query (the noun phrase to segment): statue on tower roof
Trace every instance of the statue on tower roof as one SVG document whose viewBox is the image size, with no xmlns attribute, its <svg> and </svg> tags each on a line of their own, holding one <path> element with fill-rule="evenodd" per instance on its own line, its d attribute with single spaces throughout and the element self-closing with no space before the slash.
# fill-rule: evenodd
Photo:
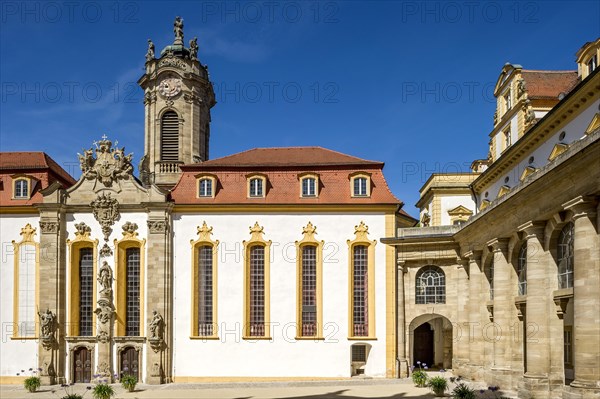
<svg viewBox="0 0 600 399">
<path fill-rule="evenodd" d="M 174 30 L 175 36 L 174 45 L 183 45 L 183 37 L 184 39 L 183 30 L 183 19 L 179 16 L 178 15 L 175 19 L 174 26 Z"/>
<path fill-rule="evenodd" d="M 151 39 L 148 39 L 148 48 L 146 56 L 146 60 L 147 62 L 153 60 L 155 55 L 155 48 L 154 44 Z"/>
<path fill-rule="evenodd" d="M 189 43 L 189 49 L 190 53 L 189 54 L 191 59 L 193 60 L 197 59 L 198 51 L 199 48 L 197 42 L 197 37 L 194 37 Z"/>
</svg>

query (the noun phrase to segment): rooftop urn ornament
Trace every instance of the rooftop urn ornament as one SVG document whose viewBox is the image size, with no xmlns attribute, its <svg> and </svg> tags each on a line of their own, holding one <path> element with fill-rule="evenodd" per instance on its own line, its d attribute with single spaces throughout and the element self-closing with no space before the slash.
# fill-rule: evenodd
<svg viewBox="0 0 600 399">
<path fill-rule="evenodd" d="M 183 31 L 184 24 L 183 23 L 183 19 L 179 16 L 175 17 L 174 28 L 175 39 L 173 44 L 183 46 L 183 40 L 184 36 Z"/>
</svg>

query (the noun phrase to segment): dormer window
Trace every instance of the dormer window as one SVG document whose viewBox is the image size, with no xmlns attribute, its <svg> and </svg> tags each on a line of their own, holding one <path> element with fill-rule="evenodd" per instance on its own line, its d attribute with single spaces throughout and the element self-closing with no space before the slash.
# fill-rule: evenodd
<svg viewBox="0 0 600 399">
<path fill-rule="evenodd" d="M 591 57 L 587 64 L 588 70 L 588 75 L 590 74 L 596 69 L 597 65 L 597 56 L 595 55 L 592 57 Z"/>
<path fill-rule="evenodd" d="M 266 176 L 260 175 L 253 175 L 248 177 L 248 197 L 253 198 L 265 198 L 266 180 Z"/>
<path fill-rule="evenodd" d="M 300 176 L 300 189 L 301 197 L 306 198 L 314 198 L 318 196 L 318 186 L 319 184 L 318 175 L 314 174 L 304 174 Z"/>
<path fill-rule="evenodd" d="M 369 197 L 370 195 L 371 182 L 370 175 L 365 173 L 359 173 L 361 172 L 351 175 L 350 184 L 351 182 L 351 189 L 352 197 Z"/>
<path fill-rule="evenodd" d="M 206 178 L 199 180 L 199 196 L 202 197 L 208 197 L 212 196 L 212 180 L 207 178 Z"/>
<path fill-rule="evenodd" d="M 508 90 L 504 97 L 505 101 L 506 111 L 507 113 L 512 107 L 511 90 Z"/>
<path fill-rule="evenodd" d="M 18 178 L 14 180 L 13 193 L 13 197 L 16 199 L 26 199 L 30 198 L 30 179 L 26 178 Z"/>
<path fill-rule="evenodd" d="M 214 198 L 215 196 L 216 184 L 217 180 L 216 176 L 203 174 L 196 176 L 197 182 L 197 194 L 198 198 Z"/>
</svg>

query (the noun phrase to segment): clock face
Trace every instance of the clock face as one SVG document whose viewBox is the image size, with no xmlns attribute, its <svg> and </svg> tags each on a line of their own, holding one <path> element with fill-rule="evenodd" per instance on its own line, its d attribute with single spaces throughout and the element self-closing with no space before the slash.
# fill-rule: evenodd
<svg viewBox="0 0 600 399">
<path fill-rule="evenodd" d="M 173 97 L 180 93 L 182 85 L 182 81 L 180 78 L 170 77 L 162 80 L 160 83 L 158 88 L 161 95 L 168 98 Z"/>
</svg>

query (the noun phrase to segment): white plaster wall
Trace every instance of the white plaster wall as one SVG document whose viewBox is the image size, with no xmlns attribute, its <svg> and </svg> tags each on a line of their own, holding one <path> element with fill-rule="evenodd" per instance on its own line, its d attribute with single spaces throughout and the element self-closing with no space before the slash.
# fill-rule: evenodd
<svg viewBox="0 0 600 399">
<path fill-rule="evenodd" d="M 442 225 L 448 225 L 452 224 L 448 212 L 449 211 L 461 205 L 471 210 L 475 215 L 475 203 L 470 195 L 454 195 L 450 196 L 441 196 L 441 221 Z"/>
<path fill-rule="evenodd" d="M 98 270 L 105 260 L 115 273 L 115 256 L 114 239 L 119 240 L 123 237 L 122 230 L 122 226 L 127 222 L 137 223 L 138 227 L 138 238 L 143 239 L 147 237 L 147 213 L 122 212 L 119 220 L 112 226 L 113 230 L 109 238 L 108 244 L 113 251 L 113 255 L 105 258 L 98 255 L 98 261 L 97 268 Z M 91 228 L 90 238 L 93 240 L 98 239 L 98 252 L 104 244 L 104 237 L 100 225 L 91 213 L 67 214 L 67 239 L 74 240 L 76 230 L 75 225 L 83 222 Z M 71 255 L 68 244 L 66 247 L 67 271 L 67 277 L 66 281 L 67 287 L 71 287 L 70 274 L 68 271 Z M 116 351 L 116 346 L 113 346 L 113 370 L 117 371 L 117 364 L 119 360 Z M 142 374 L 142 381 L 146 379 L 144 363 L 140 364 L 140 370 Z M 67 318 L 70 314 L 70 301 L 67 300 L 66 310 Z M 113 291 L 116 292 L 118 281 L 113 281 Z M 67 365 L 71 362 L 69 350 L 67 352 Z M 96 343 L 95 360 L 97 365 L 98 348 Z M 145 281 L 144 283 L 147 287 L 148 273 L 145 273 Z M 145 290 L 143 299 L 146 303 L 147 295 L 147 290 Z M 96 295 L 99 296 L 100 287 L 96 284 L 97 291 Z M 91 373 L 95 374 L 96 370 L 95 365 Z M 145 357 L 145 349 L 142 355 L 142 361 Z M 67 373 L 70 373 L 70 366 L 67 367 Z M 146 315 L 141 315 L 145 321 Z M 68 376 L 69 381 L 73 376 Z M 116 300 L 113 293 L 113 301 Z M 144 307 L 145 311 L 148 311 L 147 307 Z M 145 335 L 144 330 L 140 334 Z M 144 258 L 147 259 L 147 253 Z"/>
<path fill-rule="evenodd" d="M 15 377 L 18 372 L 22 375 L 29 376 L 28 368 L 36 369 L 38 364 L 38 349 L 37 340 L 11 340 L 13 334 L 14 276 L 14 252 L 12 241 L 20 242 L 22 238 L 20 234 L 22 228 L 28 223 L 38 231 L 33 240 L 39 243 L 40 230 L 39 225 L 39 215 L 16 215 L 6 214 L 0 216 L 0 235 L 2 242 L 0 266 L 0 321 L 2 328 L 2 338 L 0 354 L 0 376 Z M 24 374 L 20 370 L 27 370 Z"/>
<path fill-rule="evenodd" d="M 585 137 L 585 131 L 596 113 L 600 103 L 600 99 L 592 103 L 575 118 L 563 127 L 558 129 L 544 142 L 527 156 L 524 156 L 522 161 L 505 174 L 501 175 L 498 179 L 482 191 L 478 203 L 485 198 L 483 193 L 490 192 L 487 198 L 491 201 L 497 198 L 498 193 L 501 187 L 505 184 L 513 187 L 519 183 L 519 179 L 525 168 L 529 165 L 528 161 L 530 156 L 534 156 L 535 159 L 532 166 L 539 168 L 544 166 L 549 163 L 548 158 L 553 148 L 559 141 L 559 136 L 561 132 L 565 131 L 566 135 L 562 142 L 568 144 Z M 504 184 L 504 180 L 507 175 L 509 178 L 509 182 Z"/>
<path fill-rule="evenodd" d="M 363 221 L 369 226 L 369 238 L 377 240 L 385 235 L 384 214 L 359 215 L 329 214 L 310 215 L 302 214 L 268 214 L 240 215 L 211 214 L 207 215 L 174 215 L 174 291 L 175 295 L 174 376 L 220 377 L 224 376 L 269 377 L 350 377 L 350 346 L 358 341 L 348 341 L 348 247 L 346 241 L 354 239 L 354 226 Z M 249 228 L 257 221 L 264 229 L 264 238 L 272 241 L 270 298 L 271 306 L 272 341 L 248 341 L 241 339 L 244 303 L 242 241 L 250 239 Z M 317 228 L 317 238 L 325 241 L 323 269 L 323 305 L 324 341 L 295 340 L 296 300 L 296 269 L 294 241 L 302 239 L 302 229 L 310 220 Z M 218 266 L 218 308 L 219 340 L 190 340 L 191 294 L 191 241 L 197 239 L 196 228 L 204 221 L 213 228 L 213 240 L 220 240 Z M 376 246 L 375 273 L 376 341 L 366 341 L 372 346 L 365 371 L 366 375 L 385 377 L 386 306 L 385 299 L 385 246 L 378 242 Z"/>
</svg>

